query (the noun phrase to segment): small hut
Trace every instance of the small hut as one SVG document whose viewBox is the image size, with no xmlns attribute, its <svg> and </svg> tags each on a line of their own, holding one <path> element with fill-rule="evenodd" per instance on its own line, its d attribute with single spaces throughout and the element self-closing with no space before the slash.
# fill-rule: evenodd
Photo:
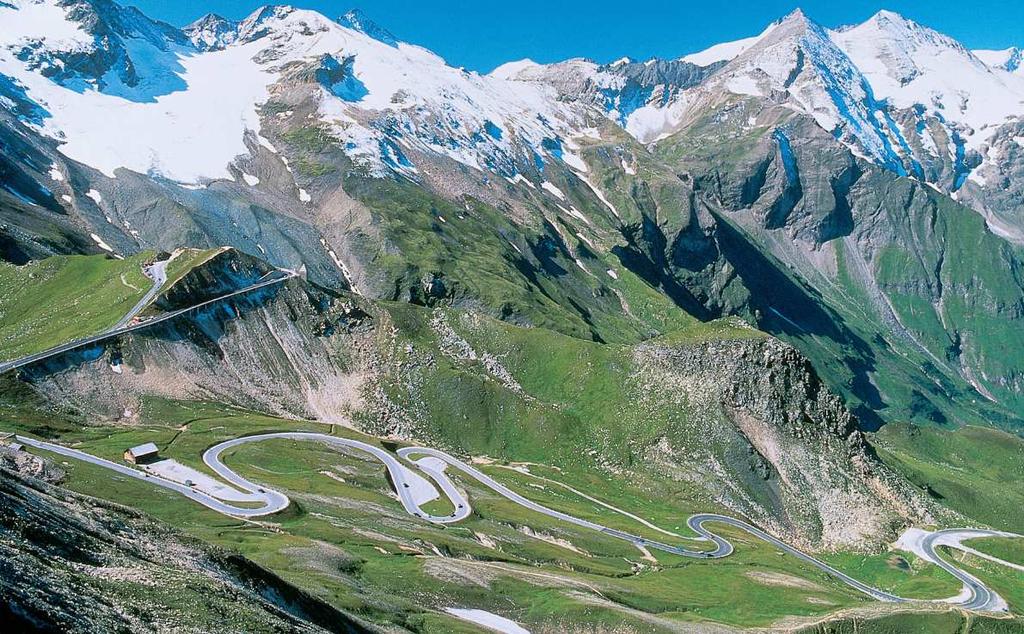
<svg viewBox="0 0 1024 634">
<path fill-rule="evenodd" d="M 128 462 L 134 464 L 143 464 L 155 460 L 158 456 L 158 448 L 154 443 L 150 442 L 126 450 L 124 453 L 124 459 Z"/>
</svg>

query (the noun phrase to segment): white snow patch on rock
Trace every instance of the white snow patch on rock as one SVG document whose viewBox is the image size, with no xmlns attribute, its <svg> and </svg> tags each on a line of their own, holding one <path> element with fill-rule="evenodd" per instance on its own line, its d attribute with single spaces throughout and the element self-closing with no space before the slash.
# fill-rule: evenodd
<svg viewBox="0 0 1024 634">
<path fill-rule="evenodd" d="M 577 175 L 594 193 L 597 197 L 617 218 L 621 218 L 616 208 L 605 196 L 602 191 L 595 186 L 590 180 L 581 175 Z"/>
<path fill-rule="evenodd" d="M 536 189 L 536 187 L 531 181 L 526 178 L 520 173 L 517 172 L 513 178 L 506 178 L 507 181 L 513 185 L 518 184 L 523 184 L 533 189 Z"/>
<path fill-rule="evenodd" d="M 569 167 L 578 172 L 587 173 L 589 170 L 586 164 L 581 157 L 568 149 L 563 150 L 562 159 Z"/>
<path fill-rule="evenodd" d="M 261 135 L 257 135 L 258 143 L 272 153 L 277 154 L 277 150 L 275 146 L 271 142 Z"/>
<path fill-rule="evenodd" d="M 90 233 L 90 237 L 94 240 L 98 247 L 109 252 L 114 253 L 113 249 L 95 233 Z"/>
<path fill-rule="evenodd" d="M 548 181 L 544 181 L 541 185 L 542 188 L 547 191 L 561 200 L 565 200 L 565 194 L 556 186 Z"/>
</svg>

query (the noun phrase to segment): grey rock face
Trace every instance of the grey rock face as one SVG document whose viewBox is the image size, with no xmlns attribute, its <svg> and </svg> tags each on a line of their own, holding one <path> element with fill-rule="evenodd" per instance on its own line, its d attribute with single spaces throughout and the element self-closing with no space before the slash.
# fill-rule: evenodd
<svg viewBox="0 0 1024 634">
<path fill-rule="evenodd" d="M 776 339 L 713 341 L 698 345 L 672 346 L 642 345 L 634 353 L 642 384 L 650 390 L 682 393 L 688 407 L 695 409 L 694 427 L 666 438 L 650 451 L 666 471 L 700 483 L 721 503 L 798 542 L 825 548 L 858 548 L 887 541 L 906 523 L 931 522 L 937 507 L 878 461 L 840 398 L 826 387 L 805 357 Z"/>
</svg>

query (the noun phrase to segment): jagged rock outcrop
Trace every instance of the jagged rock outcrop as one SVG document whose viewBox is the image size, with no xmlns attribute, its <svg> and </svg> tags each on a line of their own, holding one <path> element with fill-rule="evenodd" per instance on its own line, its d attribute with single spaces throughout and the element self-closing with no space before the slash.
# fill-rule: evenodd
<svg viewBox="0 0 1024 634">
<path fill-rule="evenodd" d="M 640 389 L 671 396 L 672 404 L 687 407 L 692 423 L 677 434 L 666 434 L 649 452 L 667 471 L 691 482 L 700 482 L 721 503 L 788 538 L 808 546 L 829 549 L 870 547 L 888 541 L 906 524 L 934 522 L 936 506 L 879 461 L 840 398 L 826 387 L 805 357 L 789 345 L 768 336 L 707 341 L 688 345 L 641 345 L 633 356 L 639 372 L 633 383 Z"/>
</svg>

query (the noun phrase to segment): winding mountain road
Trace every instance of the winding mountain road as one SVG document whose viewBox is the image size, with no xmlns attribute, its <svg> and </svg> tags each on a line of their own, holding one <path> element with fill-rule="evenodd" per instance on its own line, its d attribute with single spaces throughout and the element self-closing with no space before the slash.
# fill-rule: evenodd
<svg viewBox="0 0 1024 634">
<path fill-rule="evenodd" d="M 146 306 L 141 301 L 115 326 L 99 334 L 67 342 L 46 350 L 28 355 L 0 364 L 0 375 L 4 373 L 115 337 L 144 329 L 218 302 L 272 285 L 279 284 L 299 274 L 292 271 L 274 270 L 248 286 L 186 308 L 176 310 L 133 324 L 128 323 Z M 163 280 L 146 294 L 156 294 L 166 279 L 166 274 L 162 273 Z"/>
<path fill-rule="evenodd" d="M 153 284 L 149 291 L 140 299 L 134 307 L 130 310 L 112 327 L 105 332 L 109 332 L 123 328 L 137 315 L 152 302 L 166 282 L 166 268 L 171 260 L 163 260 L 155 262 L 144 269 L 148 277 L 153 280 Z"/>
<path fill-rule="evenodd" d="M 365 442 L 310 432 L 279 432 L 240 437 L 222 442 L 207 449 L 203 455 L 203 462 L 224 480 L 253 496 L 261 505 L 256 507 L 238 507 L 196 489 L 68 447 L 19 435 L 17 441 L 32 447 L 90 463 L 179 493 L 222 514 L 240 518 L 254 518 L 276 513 L 288 507 L 291 501 L 285 494 L 262 486 L 239 475 L 222 461 L 224 452 L 246 444 L 276 439 L 316 442 L 339 448 L 357 450 L 370 455 L 384 464 L 404 510 L 415 517 L 437 524 L 449 524 L 466 519 L 471 513 L 470 503 L 448 476 L 446 470 L 451 467 L 505 498 L 532 511 L 644 547 L 692 558 L 715 559 L 729 556 L 733 551 L 732 543 L 705 526 L 710 523 L 725 524 L 742 530 L 815 567 L 854 589 L 876 600 L 896 603 L 923 602 L 898 596 L 860 582 L 826 563 L 791 546 L 743 520 L 719 514 L 705 513 L 691 516 L 686 523 L 697 536 L 684 539 L 715 545 L 711 550 L 691 549 L 646 538 L 557 511 L 523 497 L 479 470 L 444 452 L 426 447 L 399 448 L 396 453 L 439 486 L 452 505 L 453 514 L 441 516 L 428 513 L 421 508 L 413 494 L 413 479 L 421 477 L 391 453 Z M 939 556 L 936 546 L 958 547 L 959 539 L 993 536 L 1015 536 L 1005 532 L 976 529 L 948 529 L 927 534 L 919 545 L 928 559 L 964 583 L 964 593 L 941 601 L 970 610 L 988 612 L 1006 612 L 1006 603 L 978 579 Z"/>
</svg>

